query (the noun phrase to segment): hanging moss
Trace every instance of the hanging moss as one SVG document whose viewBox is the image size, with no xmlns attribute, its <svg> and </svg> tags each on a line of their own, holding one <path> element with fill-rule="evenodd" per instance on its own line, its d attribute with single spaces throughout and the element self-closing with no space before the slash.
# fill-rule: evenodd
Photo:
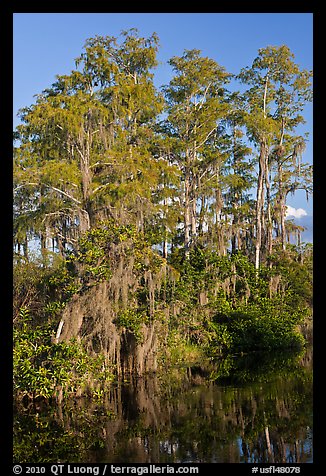
<svg viewBox="0 0 326 476">
<path fill-rule="evenodd" d="M 125 376 L 160 371 L 167 365 L 216 358 L 232 353 L 299 347 L 305 344 L 299 330 L 306 328 L 306 318 L 309 314 L 309 291 L 307 282 L 302 295 L 302 285 L 298 285 L 298 277 L 309 281 L 309 257 L 295 261 L 289 256 L 278 263 L 274 257 L 273 269 L 261 267 L 259 275 L 247 257 L 239 253 L 219 256 L 212 251 L 201 248 L 193 248 L 188 259 L 174 268 L 148 245 L 143 233 L 130 226 L 119 225 L 110 219 L 87 233 L 80 239 L 80 247 L 57 268 L 58 273 L 43 274 L 37 287 L 52 290 L 52 298 L 39 306 L 38 320 L 47 319 L 52 331 L 52 345 L 69 345 L 72 341 L 81 346 L 90 358 L 102 358 L 106 369 L 111 369 L 114 374 Z M 97 267 L 106 270 L 105 274 L 97 271 Z"/>
</svg>

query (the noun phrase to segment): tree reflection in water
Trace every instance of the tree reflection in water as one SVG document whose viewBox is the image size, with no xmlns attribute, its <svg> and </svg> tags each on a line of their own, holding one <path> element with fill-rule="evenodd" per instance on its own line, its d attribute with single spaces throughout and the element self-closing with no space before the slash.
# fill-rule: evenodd
<svg viewBox="0 0 326 476">
<path fill-rule="evenodd" d="M 79 399 L 55 406 L 41 404 L 26 408 L 21 405 L 15 408 L 14 439 L 14 459 L 18 462 L 40 463 L 45 462 L 177 463 L 185 462 L 246 463 L 299 463 L 312 462 L 312 349 L 301 355 L 256 355 L 249 357 L 231 358 L 207 368 L 182 368 L 170 370 L 164 375 L 132 379 L 128 382 L 117 382 L 101 402 Z"/>
</svg>

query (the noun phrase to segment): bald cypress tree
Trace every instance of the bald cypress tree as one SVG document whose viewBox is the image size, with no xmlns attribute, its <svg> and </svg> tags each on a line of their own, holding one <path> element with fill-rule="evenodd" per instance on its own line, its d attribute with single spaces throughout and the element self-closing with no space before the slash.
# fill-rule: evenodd
<svg viewBox="0 0 326 476">
<path fill-rule="evenodd" d="M 38 226 L 40 234 L 45 227 L 51 236 L 61 243 L 66 242 L 73 244 L 80 234 L 92 227 L 101 219 L 110 217 L 127 222 L 134 222 L 142 230 L 147 218 L 153 210 L 151 198 L 160 181 L 160 169 L 151 152 L 153 128 L 157 115 L 162 109 L 163 101 L 154 86 L 152 69 L 157 65 L 156 56 L 158 40 L 155 34 L 146 39 L 139 36 L 136 29 L 123 32 L 120 38 L 97 36 L 86 41 L 83 53 L 76 60 L 76 68 L 68 75 L 57 76 L 56 82 L 37 97 L 36 103 L 20 111 L 21 124 L 16 131 L 17 145 L 15 155 L 15 203 L 22 199 L 23 190 L 34 204 L 26 213 L 34 218 L 34 227 Z"/>
<path fill-rule="evenodd" d="M 293 134 L 296 126 L 304 121 L 300 114 L 306 102 L 311 100 L 311 86 L 310 82 L 311 72 L 300 70 L 293 60 L 294 56 L 286 45 L 278 47 L 270 46 L 260 49 L 251 67 L 243 68 L 238 76 L 239 80 L 248 86 L 245 96 L 247 103 L 246 126 L 250 140 L 254 143 L 258 151 L 258 174 L 256 196 L 255 253 L 255 266 L 258 270 L 262 257 L 262 252 L 266 253 L 265 247 L 271 252 L 272 240 L 272 217 L 270 192 L 271 188 L 270 179 L 271 168 L 274 164 L 273 160 L 279 154 L 283 159 L 296 156 L 296 152 L 289 154 L 289 150 L 284 147 L 285 136 L 287 131 Z M 286 210 L 285 205 L 285 196 L 282 189 L 283 177 L 283 167 L 278 159 L 279 166 L 278 171 L 279 188 L 278 199 L 278 214 L 283 246 L 284 246 L 285 227 L 284 223 Z M 292 137 L 293 144 L 298 142 Z M 267 213 L 265 213 L 265 206 L 267 202 Z"/>
<path fill-rule="evenodd" d="M 185 50 L 181 57 L 173 57 L 169 62 L 175 74 L 168 85 L 164 87 L 164 92 L 167 103 L 167 111 L 166 128 L 169 136 L 175 139 L 175 157 L 182 174 L 182 190 L 184 249 L 187 257 L 191 245 L 197 242 L 199 209 L 205 199 L 200 195 L 205 181 L 212 179 L 212 175 L 219 176 L 221 157 L 218 151 L 219 125 L 226 117 L 228 109 L 228 104 L 224 97 L 226 93 L 226 85 L 229 81 L 230 75 L 212 59 L 201 56 L 200 50 Z M 217 179 L 215 188 L 218 198 L 220 195 L 218 181 Z M 216 212 L 216 221 L 220 217 Z"/>
</svg>

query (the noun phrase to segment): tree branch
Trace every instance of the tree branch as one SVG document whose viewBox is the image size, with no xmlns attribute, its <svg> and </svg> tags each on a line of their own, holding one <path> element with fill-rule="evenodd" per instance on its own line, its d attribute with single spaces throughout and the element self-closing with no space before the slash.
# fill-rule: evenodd
<svg viewBox="0 0 326 476">
<path fill-rule="evenodd" d="M 208 133 L 206 137 L 199 145 L 195 147 L 196 150 L 201 147 L 201 146 L 205 144 L 205 143 L 213 132 L 216 130 L 217 126 L 215 127 Z"/>
<path fill-rule="evenodd" d="M 15 192 L 21 188 L 25 187 L 29 185 L 33 186 L 37 186 L 42 185 L 51 189 L 65 196 L 71 200 L 78 204 L 82 204 L 83 203 L 79 200 L 73 197 L 67 193 L 62 190 L 61 190 L 56 187 L 40 182 L 41 183 L 27 182 L 23 184 L 18 186 L 14 189 L 14 193 Z"/>
</svg>

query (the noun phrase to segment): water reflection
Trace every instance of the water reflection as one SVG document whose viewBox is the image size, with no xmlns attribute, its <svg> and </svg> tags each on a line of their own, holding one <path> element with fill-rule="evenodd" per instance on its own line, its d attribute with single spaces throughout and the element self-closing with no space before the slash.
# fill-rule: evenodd
<svg viewBox="0 0 326 476">
<path fill-rule="evenodd" d="M 116 384 L 101 403 L 82 399 L 69 402 L 62 406 L 43 406 L 15 409 L 14 446 L 16 462 L 68 462 L 159 463 L 204 462 L 227 463 L 255 462 L 286 463 L 312 462 L 312 350 L 303 355 L 256 356 L 249 358 L 230 358 L 210 368 L 175 369 L 160 377 L 149 377 Z"/>
</svg>

